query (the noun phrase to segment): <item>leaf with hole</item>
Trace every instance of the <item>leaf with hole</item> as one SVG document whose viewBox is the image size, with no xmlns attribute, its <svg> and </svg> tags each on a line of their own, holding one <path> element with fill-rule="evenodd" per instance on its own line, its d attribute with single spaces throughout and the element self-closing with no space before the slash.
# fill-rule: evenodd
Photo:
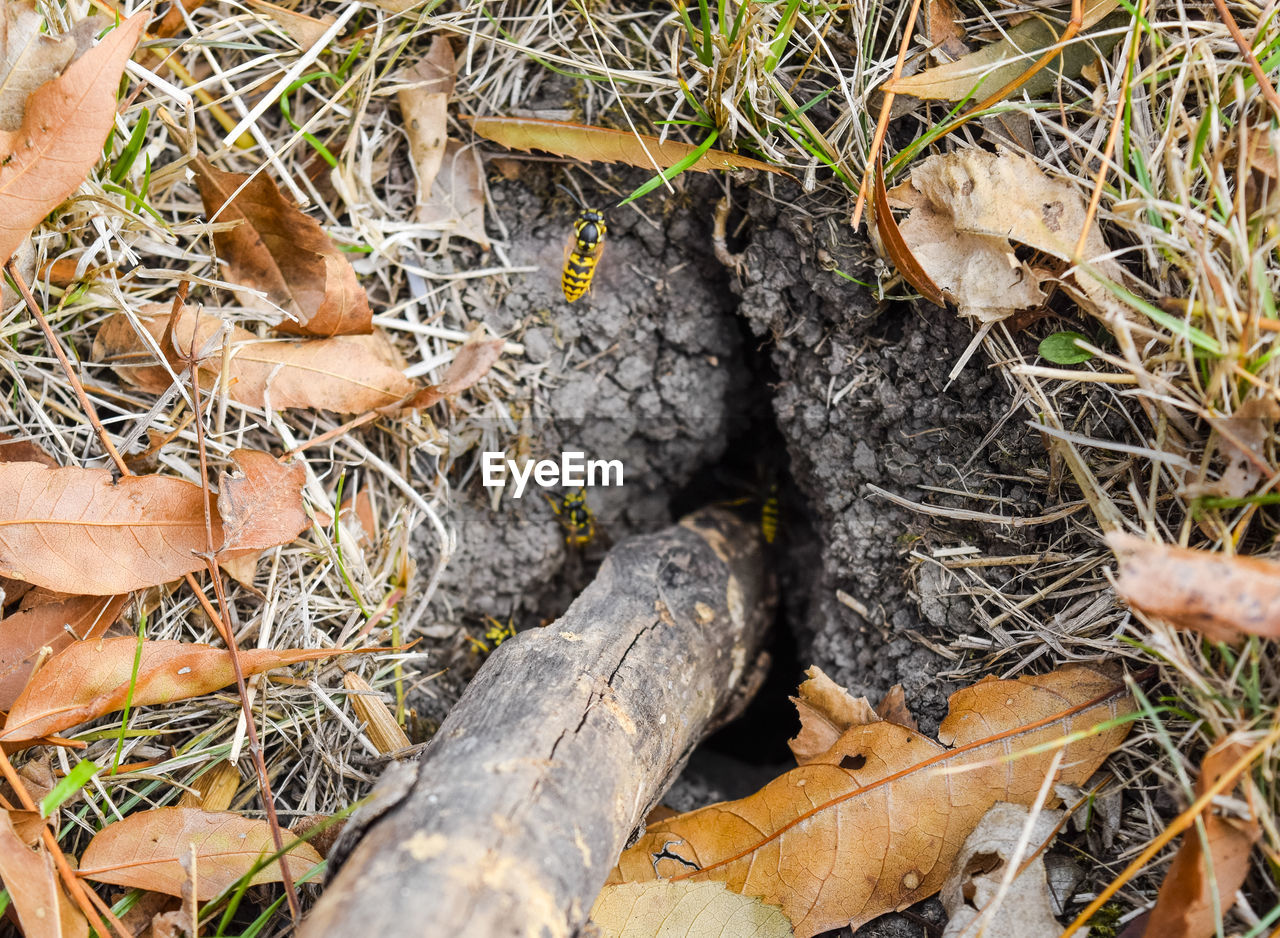
<svg viewBox="0 0 1280 938">
<path fill-rule="evenodd" d="M 1122 684 L 1086 667 L 1070 666 L 1046 675 L 1007 680 L 988 679 L 954 693 L 936 741 L 887 720 L 852 725 L 826 754 L 775 779 L 753 796 L 696 810 L 651 826 L 634 846 L 624 852 L 607 882 L 613 884 L 654 880 L 725 883 L 729 888 L 783 909 L 802 938 L 847 925 L 856 928 L 875 916 L 906 907 L 938 891 L 967 835 L 995 802 L 1033 803 L 1061 748 L 1056 780 L 1081 785 L 1125 737 L 1134 704 Z"/>
</svg>

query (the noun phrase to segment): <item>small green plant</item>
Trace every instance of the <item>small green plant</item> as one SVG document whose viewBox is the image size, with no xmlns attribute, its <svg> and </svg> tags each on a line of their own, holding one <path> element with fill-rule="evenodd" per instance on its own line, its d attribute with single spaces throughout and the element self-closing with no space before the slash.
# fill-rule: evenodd
<svg viewBox="0 0 1280 938">
<path fill-rule="evenodd" d="M 1051 362 L 1061 365 L 1069 365 L 1080 364 L 1093 358 L 1093 354 L 1080 347 L 1079 342 L 1087 342 L 1088 338 L 1080 333 L 1072 331 L 1061 331 L 1049 335 L 1039 343 L 1038 351 L 1040 356 Z"/>
</svg>

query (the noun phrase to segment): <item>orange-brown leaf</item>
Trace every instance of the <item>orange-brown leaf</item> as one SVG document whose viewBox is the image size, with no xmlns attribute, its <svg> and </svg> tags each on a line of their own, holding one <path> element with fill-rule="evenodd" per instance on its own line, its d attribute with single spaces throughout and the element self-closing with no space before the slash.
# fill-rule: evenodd
<svg viewBox="0 0 1280 938">
<path fill-rule="evenodd" d="M 102 155 L 102 145 L 113 124 L 116 111 L 116 90 L 126 63 L 150 14 L 145 10 L 135 14 L 105 36 L 101 43 L 70 64 L 61 75 L 37 88 L 26 101 L 22 124 L 15 132 L 0 131 L 0 263 L 4 263 L 47 214 L 76 190 Z"/>
<path fill-rule="evenodd" d="M 139 316 L 140 322 L 170 359 L 170 368 L 180 371 L 179 354 L 204 353 L 213 356 L 201 364 L 202 383 L 212 386 L 223 372 L 222 341 L 231 351 L 226 373 L 230 398 L 249 407 L 277 409 L 305 408 L 357 414 L 398 403 L 415 390 L 415 384 L 404 376 L 396 350 L 383 333 L 315 340 L 262 340 L 246 330 L 234 326 L 224 340 L 217 338 L 223 329 L 223 321 L 187 307 L 181 310 L 170 334 L 168 310 Z M 170 385 L 168 373 L 155 361 L 125 314 L 116 314 L 102 323 L 94 343 L 94 360 L 110 362 L 121 378 L 148 392 L 159 393 Z"/>
<path fill-rule="evenodd" d="M 441 168 L 445 154 L 447 135 L 447 104 L 455 85 L 456 63 L 449 38 L 445 35 L 438 35 L 433 38 L 426 56 L 402 75 L 401 80 L 406 83 L 398 92 L 398 101 L 410 147 L 410 154 L 417 180 L 417 200 L 420 206 L 430 197 L 434 181 Z"/>
<path fill-rule="evenodd" d="M 18 611 L 0 620 L 0 710 L 8 710 L 26 685 L 36 661 L 45 647 L 55 653 L 70 645 L 78 637 L 87 640 L 99 637 L 116 621 L 128 600 L 128 595 L 100 596 L 71 596 L 35 588 L 26 594 Z"/>
<path fill-rule="evenodd" d="M 0 811 L 0 879 L 8 892 L 25 938 L 81 938 L 88 935 L 88 923 L 76 907 L 70 903 L 61 888 L 53 862 L 41 845 L 32 850 L 15 830 L 8 811 Z"/>
<path fill-rule="evenodd" d="M 800 685 L 796 696 L 791 699 L 797 710 L 801 725 L 800 733 L 788 743 L 798 764 L 803 765 L 816 760 L 830 749 L 849 727 L 874 722 L 878 719 L 866 697 L 855 698 L 844 688 L 834 682 L 818 667 L 812 666 L 806 670 L 807 679 Z"/>
<path fill-rule="evenodd" d="M 648 169 L 669 168 L 689 156 L 698 147 L 680 141 L 672 140 L 661 141 L 658 137 L 601 127 L 541 119 L 509 117 L 480 117 L 471 119 L 472 126 L 477 134 L 511 149 L 526 150 L 536 149 L 591 162 L 619 162 Z M 710 149 L 689 168 L 704 172 L 748 168 L 786 174 L 784 169 L 759 160 L 717 149 Z"/>
<path fill-rule="evenodd" d="M 145 641 L 139 653 L 137 639 L 125 637 L 72 644 L 41 668 L 12 706 L 0 737 L 4 741 L 22 741 L 53 734 L 124 707 L 127 699 L 135 706 L 161 704 L 206 694 L 235 682 L 230 654 L 224 649 L 210 645 L 172 641 Z M 245 677 L 279 667 L 328 658 L 350 652 L 340 649 L 249 649 L 238 652 Z M 134 680 L 135 654 L 138 662 Z"/>
<path fill-rule="evenodd" d="M 283 464 L 271 455 L 261 451 L 238 449 L 229 454 L 238 467 L 234 473 L 220 473 L 218 507 L 223 526 L 223 552 L 247 550 L 260 551 L 294 540 L 310 523 L 301 498 L 306 475 L 304 464 L 297 460 Z"/>
<path fill-rule="evenodd" d="M 96 881 L 179 896 L 188 877 L 179 860 L 195 851 L 196 900 L 208 901 L 245 876 L 256 862 L 276 852 L 267 821 L 249 819 L 230 812 L 207 812 L 193 808 L 168 807 L 139 812 L 102 829 L 89 844 L 81 859 L 79 875 Z M 301 843 L 289 848 L 285 856 L 291 878 L 298 878 L 322 859 L 309 844 Z M 250 883 L 254 885 L 281 881 L 281 864 L 274 860 L 253 876 Z M 291 838 L 286 830 L 286 845 Z"/>
<path fill-rule="evenodd" d="M 640 882 L 657 878 L 724 882 L 732 889 L 781 907 L 802 937 L 848 924 L 855 928 L 874 917 L 916 902 L 938 891 L 964 839 L 995 801 L 1030 804 L 1040 789 L 1052 761 L 1054 742 L 1133 711 L 1133 702 L 1120 684 L 1084 667 L 1068 667 L 1044 676 L 982 681 L 951 696 L 951 711 L 939 730 L 941 744 L 887 720 L 852 726 L 823 758 L 782 775 L 748 798 L 714 805 L 657 824 L 621 857 L 608 882 Z M 1070 784 L 1083 784 L 1127 733 L 1127 724 L 1121 723 L 1068 743 L 1056 778 Z"/>
<path fill-rule="evenodd" d="M 220 222 L 240 221 L 233 230 L 216 232 L 213 240 L 220 256 L 228 262 L 233 280 L 265 293 L 270 303 L 294 316 L 279 323 L 279 331 L 325 337 L 371 333 L 373 312 L 349 262 L 316 221 L 302 212 L 292 201 L 285 197 L 265 171 L 250 175 L 220 171 L 201 156 L 193 163 L 206 215 Z"/>
<path fill-rule="evenodd" d="M 873 199 L 874 223 L 881 243 L 889 259 L 910 285 L 926 299 L 938 306 L 944 306 L 945 302 L 940 289 L 915 258 L 903 237 L 892 214 L 885 185 L 882 167 L 877 163 L 874 172 L 874 192 Z"/>
<path fill-rule="evenodd" d="M 0 573 L 56 592 L 109 595 L 168 582 L 205 565 L 195 552 L 207 549 L 201 487 L 175 477 L 149 476 L 125 477 L 114 481 L 107 469 L 51 468 L 39 463 L 0 463 Z"/>
<path fill-rule="evenodd" d="M 1235 640 L 1243 632 L 1270 637 L 1280 636 L 1280 563 L 1248 556 L 1233 556 L 1146 542 L 1140 538 L 1116 531 L 1106 539 L 1121 563 L 1117 587 L 1120 597 L 1132 607 L 1180 628 L 1198 631 L 1215 640 Z"/>
<path fill-rule="evenodd" d="M 1182 843 L 1168 870 L 1146 928 L 1146 935 L 1162 938 L 1199 938 L 1216 933 L 1220 918 L 1213 913 L 1215 887 L 1221 913 L 1225 913 L 1234 903 L 1234 898 L 1249 873 L 1251 850 L 1262 832 L 1250 799 L 1250 816 L 1246 819 L 1227 816 L 1210 808 L 1204 816 L 1204 840 L 1195 828 L 1184 834 Z M 1196 788 L 1197 795 L 1201 795 L 1242 757 L 1249 747 L 1246 743 L 1229 738 L 1206 753 Z M 1206 841 L 1209 849 L 1208 858 L 1205 853 Z"/>
</svg>

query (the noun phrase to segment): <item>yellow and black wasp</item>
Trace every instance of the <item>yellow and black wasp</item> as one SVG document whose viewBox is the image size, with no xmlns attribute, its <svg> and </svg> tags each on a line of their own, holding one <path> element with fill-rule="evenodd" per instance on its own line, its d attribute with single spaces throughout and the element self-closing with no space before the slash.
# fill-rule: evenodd
<svg viewBox="0 0 1280 938">
<path fill-rule="evenodd" d="M 603 213 L 596 209 L 583 207 L 574 221 L 573 239 L 562 271 L 562 288 L 566 300 L 571 303 L 581 298 L 589 289 L 599 260 L 602 255 L 607 229 Z"/>
<path fill-rule="evenodd" d="M 595 537 L 595 526 L 594 517 L 585 500 L 585 491 L 579 488 L 570 491 L 558 502 L 549 496 L 548 500 L 565 530 L 566 543 L 573 547 L 584 547 Z"/>
<path fill-rule="evenodd" d="M 761 506 L 760 523 L 763 536 L 767 544 L 773 544 L 777 538 L 780 514 L 779 495 L 779 485 L 775 482 L 770 485 L 769 491 Z"/>
</svg>

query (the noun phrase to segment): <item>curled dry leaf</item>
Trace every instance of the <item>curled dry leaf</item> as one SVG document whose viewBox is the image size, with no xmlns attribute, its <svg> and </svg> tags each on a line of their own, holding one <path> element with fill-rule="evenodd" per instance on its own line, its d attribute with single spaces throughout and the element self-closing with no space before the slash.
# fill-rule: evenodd
<svg viewBox="0 0 1280 938">
<path fill-rule="evenodd" d="M 103 143 L 115 120 L 116 92 L 124 67 L 150 14 L 144 9 L 123 22 L 53 79 L 41 85 L 27 98 L 21 124 L 15 131 L 0 130 L 0 265 L 9 259 L 31 231 L 53 209 L 73 193 L 101 157 Z"/>
<path fill-rule="evenodd" d="M 1246 400 L 1231 417 L 1211 417 L 1208 421 L 1218 436 L 1218 446 L 1226 464 L 1219 481 L 1206 487 L 1204 494 L 1220 495 L 1231 498 L 1242 498 L 1250 494 L 1262 478 L 1271 476 L 1273 472 L 1267 459 L 1265 443 L 1269 439 L 1280 416 L 1280 406 L 1271 397 Z"/>
<path fill-rule="evenodd" d="M 866 697 L 855 698 L 844 688 L 834 682 L 816 665 L 805 671 L 809 678 L 799 686 L 798 696 L 790 698 L 796 707 L 801 724 L 800 732 L 788 743 L 798 764 L 803 765 L 816 760 L 830 749 L 849 727 L 887 720 L 913 730 L 919 729 L 906 704 L 902 685 L 894 685 L 874 711 Z"/>
<path fill-rule="evenodd" d="M 60 651 L 78 639 L 87 640 L 99 637 L 116 621 L 128 601 L 128 595 L 99 596 L 68 595 L 35 588 L 25 595 L 18 610 L 0 620 L 0 710 L 8 710 L 27 684 L 36 662 L 48 648 L 50 654 Z"/>
<path fill-rule="evenodd" d="M 260 551 L 294 540 L 310 523 L 301 497 L 305 479 L 305 465 L 299 460 L 282 463 L 266 452 L 238 449 L 230 454 L 237 467 L 233 473 L 221 472 L 217 505 L 223 528 L 222 552 L 245 550 Z"/>
<path fill-rule="evenodd" d="M 216 763 L 196 779 L 192 786 L 183 791 L 178 803 L 179 807 L 197 808 L 207 812 L 216 812 L 225 811 L 230 805 L 242 781 L 239 771 L 234 762 L 224 759 Z"/>
<path fill-rule="evenodd" d="M 877 164 L 874 174 L 874 188 L 872 206 L 874 229 L 880 248 L 909 284 L 926 299 L 938 306 L 946 304 L 941 291 L 930 274 L 914 255 L 912 246 L 905 240 L 899 225 L 893 216 L 884 183 L 883 169 Z"/>
<path fill-rule="evenodd" d="M 939 890 L 966 836 L 996 801 L 1031 804 L 1052 764 L 1055 745 L 1071 734 L 1086 734 L 1066 745 L 1057 780 L 1081 785 L 1127 734 L 1128 722 L 1115 719 L 1134 711 L 1133 702 L 1121 684 L 1087 668 L 1072 666 L 1045 675 L 1009 680 L 988 679 L 954 693 L 937 742 L 886 720 L 850 727 L 825 756 L 780 776 L 751 797 L 703 808 L 652 826 L 620 859 L 608 883 L 642 882 L 660 878 L 682 881 L 715 881 L 784 909 L 801 938 L 846 925 L 856 928 L 873 917 L 915 903 Z"/>
<path fill-rule="evenodd" d="M 32 850 L 15 829 L 8 811 L 0 811 L 0 879 L 8 893 L 25 938 L 86 938 L 89 924 L 77 907 L 70 902 L 63 890 L 52 860 L 40 843 Z"/>
<path fill-rule="evenodd" d="M 661 141 L 658 137 L 601 127 L 541 119 L 504 117 L 480 117 L 470 119 L 477 134 L 508 148 L 527 151 L 535 149 L 590 162 L 618 162 L 648 169 L 669 168 L 692 154 L 697 146 L 674 140 Z M 730 170 L 747 168 L 786 174 L 784 169 L 762 161 L 721 150 L 710 149 L 689 168 L 695 171 Z"/>
<path fill-rule="evenodd" d="M 214 243 L 220 256 L 228 261 L 230 276 L 235 281 L 265 293 L 271 305 L 291 315 L 278 325 L 278 331 L 327 337 L 371 333 L 372 317 L 366 294 L 348 260 L 318 224 L 281 193 L 272 179 L 263 172 L 249 175 L 221 171 L 199 155 L 193 164 L 206 215 L 213 221 L 240 222 L 233 230 L 214 233 Z"/>
<path fill-rule="evenodd" d="M 604 938 L 753 938 L 791 938 L 794 933 L 787 918 L 779 908 L 731 891 L 721 884 L 659 881 L 606 886 L 596 899 L 590 917 Z"/>
<path fill-rule="evenodd" d="M 181 356 L 193 349 L 202 357 L 200 368 L 202 379 L 211 389 L 222 376 L 224 345 L 230 358 L 226 368 L 227 392 L 232 400 L 250 407 L 279 409 L 302 408 L 329 410 L 341 413 L 359 413 L 396 404 L 415 391 L 415 384 L 404 376 L 398 353 L 383 333 L 316 340 L 263 340 L 236 326 L 225 330 L 223 320 L 183 307 L 169 332 L 170 312 L 151 311 L 137 318 L 169 358 L 170 368 L 181 374 Z M 160 393 L 172 383 L 167 370 L 155 362 L 126 313 L 116 313 L 104 322 L 95 338 L 93 358 L 110 364 L 122 379 L 150 393 Z"/>
<path fill-rule="evenodd" d="M 1117 593 L 1130 606 L 1179 628 L 1199 631 L 1212 640 L 1233 641 L 1243 632 L 1269 637 L 1280 637 L 1280 563 L 1260 558 L 1228 555 L 1151 543 L 1122 532 L 1113 532 L 1106 539 L 1120 563 Z"/>
<path fill-rule="evenodd" d="M 72 644 L 40 669 L 13 705 L 0 735 L 1 741 L 25 741 L 62 731 L 124 707 L 128 699 L 133 706 L 163 704 L 212 692 L 236 681 L 229 652 L 216 646 L 174 641 L 144 641 L 140 648 L 136 638 L 124 637 Z M 356 652 L 340 649 L 248 649 L 238 652 L 244 677 L 276 668 Z"/>
<path fill-rule="evenodd" d="M 188 878 L 181 865 L 181 858 L 190 855 L 194 847 L 196 866 L 196 900 L 207 901 L 241 880 L 257 862 L 275 853 L 270 827 L 265 820 L 253 820 L 230 812 L 208 812 L 193 808 L 169 807 L 135 813 L 102 829 L 92 840 L 81 858 L 79 876 L 100 882 L 180 896 Z M 300 843 L 288 848 L 285 858 L 291 878 L 299 878 L 322 859 L 310 844 Z M 281 881 L 281 863 L 272 861 L 256 873 L 249 882 L 254 885 Z"/>
<path fill-rule="evenodd" d="M 426 57 L 402 75 L 401 80 L 406 83 L 398 92 L 398 101 L 410 146 L 410 153 L 417 179 L 417 201 L 420 206 L 428 200 L 445 155 L 447 132 L 447 104 L 455 83 L 456 63 L 449 39 L 445 36 L 435 36 Z"/>
<path fill-rule="evenodd" d="M 417 221 L 424 226 L 456 234 L 478 244 L 487 251 L 491 247 L 485 228 L 484 212 L 485 206 L 484 174 L 478 150 L 472 146 L 466 146 L 455 140 L 447 140 L 430 195 L 418 208 Z"/>
<path fill-rule="evenodd" d="M 1070 263 L 1086 217 L 1086 203 L 1070 183 L 1047 176 L 1031 158 L 1003 150 L 995 154 L 972 148 L 929 157 L 913 169 L 910 179 L 888 194 L 891 203 L 913 209 L 898 226 L 906 246 L 927 275 L 957 304 L 960 312 L 986 322 L 1004 319 L 1018 309 L 1039 305 L 1046 298 L 1040 284 L 1049 276 L 1017 258 L 1012 240 Z M 1082 271 L 1065 282 L 1092 313 L 1104 318 L 1131 315 L 1094 276 Z M 1091 223 L 1082 258 L 1097 276 L 1118 284 L 1124 275 L 1117 262 L 1107 257 L 1108 248 L 1096 223 Z"/>
<path fill-rule="evenodd" d="M 1053 27 L 1039 15 L 1034 15 L 1006 31 L 1005 37 L 977 51 L 942 65 L 885 82 L 884 89 L 924 99 L 960 101 L 972 95 L 975 101 L 979 101 L 1020 77 L 1046 51 L 1057 41 L 1063 29 Z M 1073 78 L 1079 76 L 1083 67 L 1097 58 L 1098 54 L 1085 41 L 1076 41 L 1067 46 L 1061 57 L 1051 61 L 1048 67 L 1029 80 L 1023 87 L 1029 94 L 1041 94 L 1051 89 L 1064 75 Z M 1084 0 L 1081 30 L 1090 29 L 1118 7 L 1118 0 Z M 1116 42 L 1116 37 L 1106 36 L 1098 40 L 1099 50 L 1104 56 Z M 935 40 L 931 29 L 929 38 Z"/>
<path fill-rule="evenodd" d="M 1152 938 L 1199 938 L 1217 933 L 1221 917 L 1215 914 L 1214 892 L 1222 916 L 1234 904 L 1236 892 L 1241 888 L 1250 869 L 1250 853 L 1262 832 L 1248 791 L 1243 796 L 1249 807 L 1246 817 L 1231 816 L 1211 806 L 1204 816 L 1204 839 L 1194 827 L 1186 833 L 1162 884 L 1145 933 Z M 1237 739 L 1228 738 L 1211 749 L 1205 756 L 1195 793 L 1200 796 L 1245 755 L 1250 745 Z"/>
<path fill-rule="evenodd" d="M 941 890 L 940 897 L 949 919 L 942 938 L 973 938 L 979 934 L 990 938 L 1028 938 L 1058 935 L 1062 929 L 1055 917 L 1042 849 L 1054 836 L 1063 816 L 1062 811 L 1042 811 L 1036 816 L 1027 841 L 1019 851 L 1029 814 L 1026 807 L 1001 802 L 993 805 L 966 839 Z M 1016 874 L 1001 897 L 1003 879 L 1009 874 L 1009 864 L 1016 859 Z"/>
<path fill-rule="evenodd" d="M 813 761 L 830 750 L 849 727 L 875 722 L 879 719 L 866 697 L 853 698 L 845 688 L 832 681 L 817 665 L 806 669 L 807 678 L 798 688 L 797 696 L 790 698 L 797 710 L 801 725 L 800 731 L 788 744 L 798 764 L 803 765 Z"/>
</svg>

